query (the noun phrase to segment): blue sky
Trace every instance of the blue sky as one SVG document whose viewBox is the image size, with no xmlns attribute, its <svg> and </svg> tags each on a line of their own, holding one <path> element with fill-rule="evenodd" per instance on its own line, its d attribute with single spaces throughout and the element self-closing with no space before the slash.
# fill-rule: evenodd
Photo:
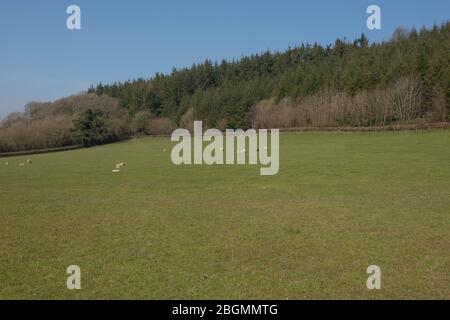
<svg viewBox="0 0 450 320">
<path fill-rule="evenodd" d="M 149 78 L 157 72 L 169 72 L 172 67 L 184 67 L 208 58 L 214 60 L 238 58 L 242 55 L 261 52 L 265 50 L 284 50 L 289 46 L 316 41 L 323 44 L 333 43 L 337 37 L 352 39 L 365 32 L 371 41 L 389 39 L 396 26 L 417 27 L 430 26 L 450 19 L 450 0 L 415 1 L 411 0 L 347 0 L 343 1 L 319 0 L 310 1 L 292 0 L 229 0 L 225 1 L 203 0 L 166 0 L 162 1 L 142 0 L 41 0 L 37 1 L 11 0 L 1 0 L 0 7 L 0 118 L 13 111 L 21 111 L 25 102 L 52 100 L 85 90 L 92 84 L 120 81 L 140 77 Z M 80 5 L 82 15 L 82 30 L 70 32 L 66 27 L 66 7 L 71 4 Z M 366 8 L 371 4 L 380 5 L 382 12 L 382 29 L 370 31 L 366 27 Z"/>
</svg>

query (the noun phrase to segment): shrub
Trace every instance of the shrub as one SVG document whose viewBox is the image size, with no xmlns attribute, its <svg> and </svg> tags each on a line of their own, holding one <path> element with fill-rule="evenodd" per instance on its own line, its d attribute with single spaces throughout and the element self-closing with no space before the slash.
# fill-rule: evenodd
<svg viewBox="0 0 450 320">
<path fill-rule="evenodd" d="M 154 135 L 165 135 L 170 134 L 176 129 L 176 125 L 173 121 L 168 118 L 152 118 L 154 119 L 150 119 L 149 123 L 150 129 L 150 133 Z"/>
</svg>

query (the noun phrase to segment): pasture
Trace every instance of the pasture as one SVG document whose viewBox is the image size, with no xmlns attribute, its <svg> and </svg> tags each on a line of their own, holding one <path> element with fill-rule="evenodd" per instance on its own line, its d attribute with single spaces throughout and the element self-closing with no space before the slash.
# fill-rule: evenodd
<svg viewBox="0 0 450 320">
<path fill-rule="evenodd" d="M 318 299 L 381 299 L 450 298 L 450 131 L 400 133 L 302 133 L 280 134 L 280 170 L 276 176 L 260 176 L 260 165 L 174 166 L 169 158 L 173 144 L 169 138 L 141 138 L 121 143 L 63 152 L 0 159 L 0 299 L 110 299 Z M 382 274 L 382 289 L 369 291 L 366 287 L 367 266 L 380 265 Z M 81 268 L 82 290 L 66 289 L 66 267 L 77 264 Z M 111 172 L 115 164 L 125 160 L 126 166 L 118 173 Z M 31 158 L 32 164 L 16 165 Z"/>
</svg>

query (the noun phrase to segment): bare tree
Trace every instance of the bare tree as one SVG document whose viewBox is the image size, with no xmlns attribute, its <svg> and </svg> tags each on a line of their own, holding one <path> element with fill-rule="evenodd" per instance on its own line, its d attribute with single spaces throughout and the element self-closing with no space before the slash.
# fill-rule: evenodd
<svg viewBox="0 0 450 320">
<path fill-rule="evenodd" d="M 413 77 L 409 76 L 398 79 L 392 86 L 390 90 L 390 94 L 391 106 L 396 119 L 399 124 L 406 124 L 412 122 L 418 115 L 420 109 L 422 92 L 421 90 L 419 81 Z"/>
</svg>

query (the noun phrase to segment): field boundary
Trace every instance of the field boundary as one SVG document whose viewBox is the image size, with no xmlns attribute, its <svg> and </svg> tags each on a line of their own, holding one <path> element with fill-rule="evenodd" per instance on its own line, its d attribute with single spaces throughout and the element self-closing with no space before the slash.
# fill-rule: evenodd
<svg viewBox="0 0 450 320">
<path fill-rule="evenodd" d="M 279 129 L 280 132 L 288 133 L 303 132 L 382 132 L 405 131 L 413 131 L 434 130 L 439 129 L 446 130 L 450 130 L 450 122 L 443 122 L 441 123 L 413 124 L 409 125 L 376 126 L 374 127 L 304 127 L 282 128 Z M 0 158 L 5 157 L 9 157 L 25 155 L 41 154 L 79 149 L 85 147 L 82 145 L 71 146 L 34 150 L 22 151 L 14 152 L 0 153 Z M 146 135 L 134 136 L 124 140 L 125 141 L 136 138 L 149 137 L 171 137 L 170 133 L 160 135 Z"/>
<path fill-rule="evenodd" d="M 439 123 L 413 124 L 407 125 L 376 126 L 366 127 L 301 127 L 283 128 L 279 128 L 279 131 L 288 133 L 291 132 L 379 132 L 402 131 L 438 130 L 439 129 L 446 130 L 450 129 L 450 122 L 441 122 Z M 141 135 L 132 137 L 132 138 L 151 137 L 171 137 L 171 134 L 160 134 L 158 135 Z M 226 131 L 221 131 L 223 135 Z M 268 128 L 269 130 L 272 128 Z"/>
<path fill-rule="evenodd" d="M 442 122 L 440 123 L 414 124 L 406 125 L 377 126 L 367 127 L 303 127 L 283 128 L 279 128 L 280 132 L 376 132 L 399 131 L 429 130 L 439 129 L 443 129 L 445 130 L 450 129 L 450 122 Z"/>
<path fill-rule="evenodd" d="M 41 154 L 48 153 L 63 151 L 73 150 L 83 148 L 83 146 L 81 145 L 72 145 L 74 146 L 69 146 L 53 148 L 42 149 L 34 150 L 20 151 L 14 152 L 0 153 L 0 158 L 5 157 L 9 157 L 25 155 Z"/>
</svg>

